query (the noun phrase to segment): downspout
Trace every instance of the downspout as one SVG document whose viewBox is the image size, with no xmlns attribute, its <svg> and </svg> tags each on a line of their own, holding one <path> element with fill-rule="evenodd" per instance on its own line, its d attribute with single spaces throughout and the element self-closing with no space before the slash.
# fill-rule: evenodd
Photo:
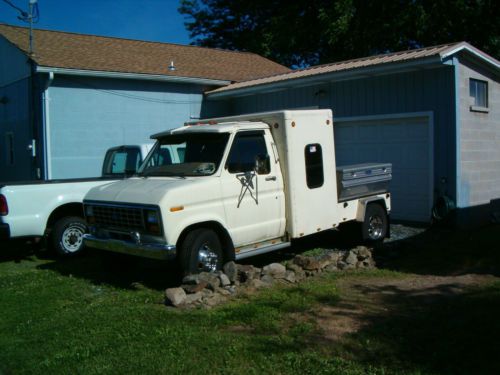
<svg viewBox="0 0 500 375">
<path fill-rule="evenodd" d="M 48 76 L 42 96 L 43 104 L 43 117 L 42 115 L 43 127 L 44 154 L 44 166 L 45 172 L 44 174 L 45 180 L 50 180 L 52 177 L 51 152 L 50 123 L 50 98 L 49 89 L 54 79 L 54 74 L 52 71 L 48 73 Z"/>
<path fill-rule="evenodd" d="M 456 207 L 459 208 L 464 206 L 464 192 L 462 191 L 461 170 L 461 136 L 460 95 L 460 73 L 459 69 L 460 67 L 458 59 L 456 56 L 453 56 L 452 63 L 454 68 L 455 110 L 455 143 L 456 141 L 455 149 L 456 169 L 455 173 L 456 177 L 456 198 L 455 196 Z"/>
</svg>

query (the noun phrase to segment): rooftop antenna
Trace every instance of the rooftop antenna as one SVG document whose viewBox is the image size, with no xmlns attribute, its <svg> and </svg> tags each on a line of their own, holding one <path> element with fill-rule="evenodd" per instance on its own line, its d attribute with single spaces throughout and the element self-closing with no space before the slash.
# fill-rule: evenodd
<svg viewBox="0 0 500 375">
<path fill-rule="evenodd" d="M 29 23 L 29 52 L 30 58 L 34 54 L 33 41 L 33 23 L 37 23 L 39 21 L 39 17 L 38 0 L 29 0 L 28 5 L 28 13 L 14 4 L 9 0 L 2 0 L 7 4 L 19 12 L 20 14 L 18 17 L 19 20 Z"/>
</svg>

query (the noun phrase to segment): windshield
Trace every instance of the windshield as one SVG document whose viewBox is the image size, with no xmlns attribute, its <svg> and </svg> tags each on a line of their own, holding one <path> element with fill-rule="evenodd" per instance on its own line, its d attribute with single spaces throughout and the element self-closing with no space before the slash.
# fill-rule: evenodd
<svg viewBox="0 0 500 375">
<path fill-rule="evenodd" d="M 154 150 L 149 154 L 147 159 L 139 171 L 139 175 L 144 176 L 202 176 L 211 175 L 216 172 L 220 163 L 229 137 L 228 133 L 193 133 L 187 134 L 170 135 L 159 139 L 155 146 Z"/>
</svg>

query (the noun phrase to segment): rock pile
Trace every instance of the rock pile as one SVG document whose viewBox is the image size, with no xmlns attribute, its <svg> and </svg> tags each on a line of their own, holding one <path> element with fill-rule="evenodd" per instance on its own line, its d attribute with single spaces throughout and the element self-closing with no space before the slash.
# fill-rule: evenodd
<svg viewBox="0 0 500 375">
<path fill-rule="evenodd" d="M 337 250 L 325 250 L 321 255 L 315 256 L 298 255 L 284 264 L 278 263 L 272 263 L 261 268 L 250 265 L 237 264 L 233 260 L 225 264 L 222 271 L 214 273 L 203 272 L 199 274 L 185 276 L 180 287 L 165 289 L 165 303 L 170 306 L 181 307 L 202 307 L 209 308 L 219 304 L 238 294 L 268 287 L 276 283 L 293 284 L 322 272 L 345 270 L 361 268 L 373 268 L 375 263 L 372 257 L 372 250 L 364 246 L 359 246 L 350 250 L 345 251 Z"/>
</svg>

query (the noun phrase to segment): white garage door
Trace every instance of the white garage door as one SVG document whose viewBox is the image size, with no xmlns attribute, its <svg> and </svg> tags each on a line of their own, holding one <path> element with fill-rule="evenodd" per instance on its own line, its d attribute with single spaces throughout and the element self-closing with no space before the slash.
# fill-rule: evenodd
<svg viewBox="0 0 500 375">
<path fill-rule="evenodd" d="M 334 122 L 337 165 L 343 165 L 370 162 L 390 162 L 393 166 L 393 177 L 390 187 L 392 198 L 392 207 L 391 218 L 396 219 L 414 221 L 429 221 L 431 213 L 433 187 L 432 182 L 432 126 L 429 116 L 410 116 L 412 117 L 384 119 L 382 116 L 377 119 L 364 118 L 352 120 L 345 118 Z"/>
</svg>

